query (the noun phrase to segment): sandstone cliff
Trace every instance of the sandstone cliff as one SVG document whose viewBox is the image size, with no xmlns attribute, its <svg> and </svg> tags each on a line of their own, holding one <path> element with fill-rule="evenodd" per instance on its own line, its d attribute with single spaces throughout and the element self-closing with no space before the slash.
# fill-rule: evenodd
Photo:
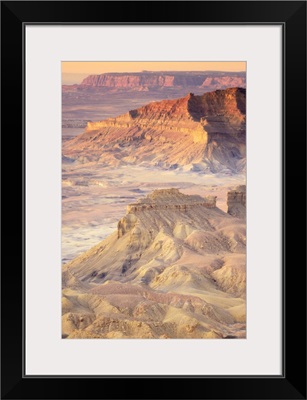
<svg viewBox="0 0 307 400">
<path fill-rule="evenodd" d="M 107 73 L 96 75 L 91 75 L 85 78 L 79 85 L 81 89 L 86 88 L 124 89 L 145 90 L 153 90 L 159 88 L 184 88 L 201 87 L 205 89 L 207 88 L 211 90 L 218 89 L 222 89 L 228 87 L 245 87 L 246 83 L 245 72 L 186 72 L 174 72 L 170 71 L 164 72 L 156 72 L 145 71 L 137 73 Z"/>
<path fill-rule="evenodd" d="M 94 161 L 110 165 L 131 164 L 142 164 L 173 168 L 189 165 L 197 170 L 216 172 L 226 169 L 236 172 L 244 170 L 245 150 L 245 109 L 246 95 L 245 90 L 240 87 L 206 93 L 199 97 L 191 93 L 183 98 L 150 103 L 150 104 L 117 117 L 97 122 L 89 122 L 85 133 L 64 144 L 63 151 L 65 156 L 79 160 Z"/>
</svg>

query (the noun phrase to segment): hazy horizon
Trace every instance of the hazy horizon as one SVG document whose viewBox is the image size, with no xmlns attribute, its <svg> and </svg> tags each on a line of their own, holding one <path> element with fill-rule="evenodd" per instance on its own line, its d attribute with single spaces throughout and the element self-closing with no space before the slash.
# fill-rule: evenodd
<svg viewBox="0 0 307 400">
<path fill-rule="evenodd" d="M 161 62 L 86 62 L 62 61 L 62 84 L 80 84 L 83 79 L 90 75 L 108 73 L 135 73 L 144 71 L 153 72 L 167 72 L 165 71 L 177 72 L 246 72 L 246 62 Z"/>
</svg>

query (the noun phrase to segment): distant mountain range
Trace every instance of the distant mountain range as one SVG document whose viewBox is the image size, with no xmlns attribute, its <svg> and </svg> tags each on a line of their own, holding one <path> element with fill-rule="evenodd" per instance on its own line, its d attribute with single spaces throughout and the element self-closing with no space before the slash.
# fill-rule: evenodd
<svg viewBox="0 0 307 400">
<path fill-rule="evenodd" d="M 150 103 L 143 107 L 131 111 L 115 118 L 111 118 L 97 122 L 89 122 L 84 133 L 63 144 L 63 155 L 71 159 L 81 162 L 96 162 L 113 166 L 132 164 L 140 164 L 146 166 L 156 166 L 169 169 L 186 168 L 201 172 L 227 172 L 233 173 L 245 171 L 246 133 L 246 90 L 242 88 L 231 88 L 205 93 L 199 97 L 191 93 L 182 98 Z"/>
<path fill-rule="evenodd" d="M 69 85 L 63 85 L 63 91 L 82 91 L 86 90 L 113 91 L 127 90 L 144 91 L 153 91 L 161 89 L 167 90 L 180 89 L 196 90 L 209 91 L 219 89 L 224 89 L 228 87 L 246 87 L 246 76 L 245 72 L 230 72 L 202 71 L 198 72 L 192 71 L 175 72 L 169 71 L 156 72 L 144 71 L 135 73 L 107 73 L 95 75 L 90 75 L 83 80 L 81 84 Z"/>
</svg>

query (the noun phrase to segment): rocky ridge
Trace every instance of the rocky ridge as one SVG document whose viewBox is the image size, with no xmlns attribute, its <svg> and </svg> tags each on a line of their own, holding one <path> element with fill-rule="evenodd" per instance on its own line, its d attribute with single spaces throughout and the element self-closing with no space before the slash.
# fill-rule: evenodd
<svg viewBox="0 0 307 400">
<path fill-rule="evenodd" d="M 206 93 L 199 97 L 191 93 L 183 98 L 150 103 L 150 104 L 117 117 L 101 121 L 88 123 L 86 132 L 67 142 L 63 146 L 63 152 L 65 156 L 83 162 L 93 161 L 116 166 L 123 164 L 139 164 L 159 166 L 171 168 L 188 165 L 192 168 L 213 172 L 217 172 L 226 169 L 236 173 L 245 169 L 245 109 L 246 93 L 244 88 L 233 88 Z"/>
<path fill-rule="evenodd" d="M 80 88 L 92 88 L 119 89 L 150 90 L 160 88 L 189 87 L 215 89 L 223 89 L 227 87 L 245 87 L 246 81 L 245 72 L 212 72 L 208 71 L 202 72 L 174 72 L 170 71 L 164 72 L 156 72 L 144 71 L 137 73 L 107 73 L 95 75 L 91 75 L 85 78 L 80 84 Z"/>
</svg>

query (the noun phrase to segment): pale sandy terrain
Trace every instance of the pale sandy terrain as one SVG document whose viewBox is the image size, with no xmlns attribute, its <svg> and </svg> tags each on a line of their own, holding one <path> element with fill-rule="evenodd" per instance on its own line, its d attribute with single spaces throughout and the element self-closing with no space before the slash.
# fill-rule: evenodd
<svg viewBox="0 0 307 400">
<path fill-rule="evenodd" d="M 245 261 L 245 246 L 246 242 L 245 219 L 233 217 L 216 207 L 207 208 L 202 197 L 181 194 L 174 189 L 157 190 L 135 203 L 127 210 L 127 215 L 120 219 L 116 230 L 104 240 L 72 261 L 63 266 L 63 337 L 74 338 L 212 338 L 245 337 L 245 296 L 246 284 Z"/>
<path fill-rule="evenodd" d="M 149 193 L 153 190 L 165 187 L 174 187 L 180 189 L 183 193 L 204 195 L 211 194 L 217 196 L 217 206 L 227 212 L 226 197 L 230 189 L 245 182 L 245 175 L 236 175 L 232 176 L 217 174 L 206 175 L 185 171 L 157 171 L 152 169 L 133 166 L 118 168 L 104 168 L 96 164 L 63 164 L 62 197 L 62 261 L 66 262 L 90 248 L 115 230 L 118 221 L 125 212 L 126 206 Z"/>
</svg>

